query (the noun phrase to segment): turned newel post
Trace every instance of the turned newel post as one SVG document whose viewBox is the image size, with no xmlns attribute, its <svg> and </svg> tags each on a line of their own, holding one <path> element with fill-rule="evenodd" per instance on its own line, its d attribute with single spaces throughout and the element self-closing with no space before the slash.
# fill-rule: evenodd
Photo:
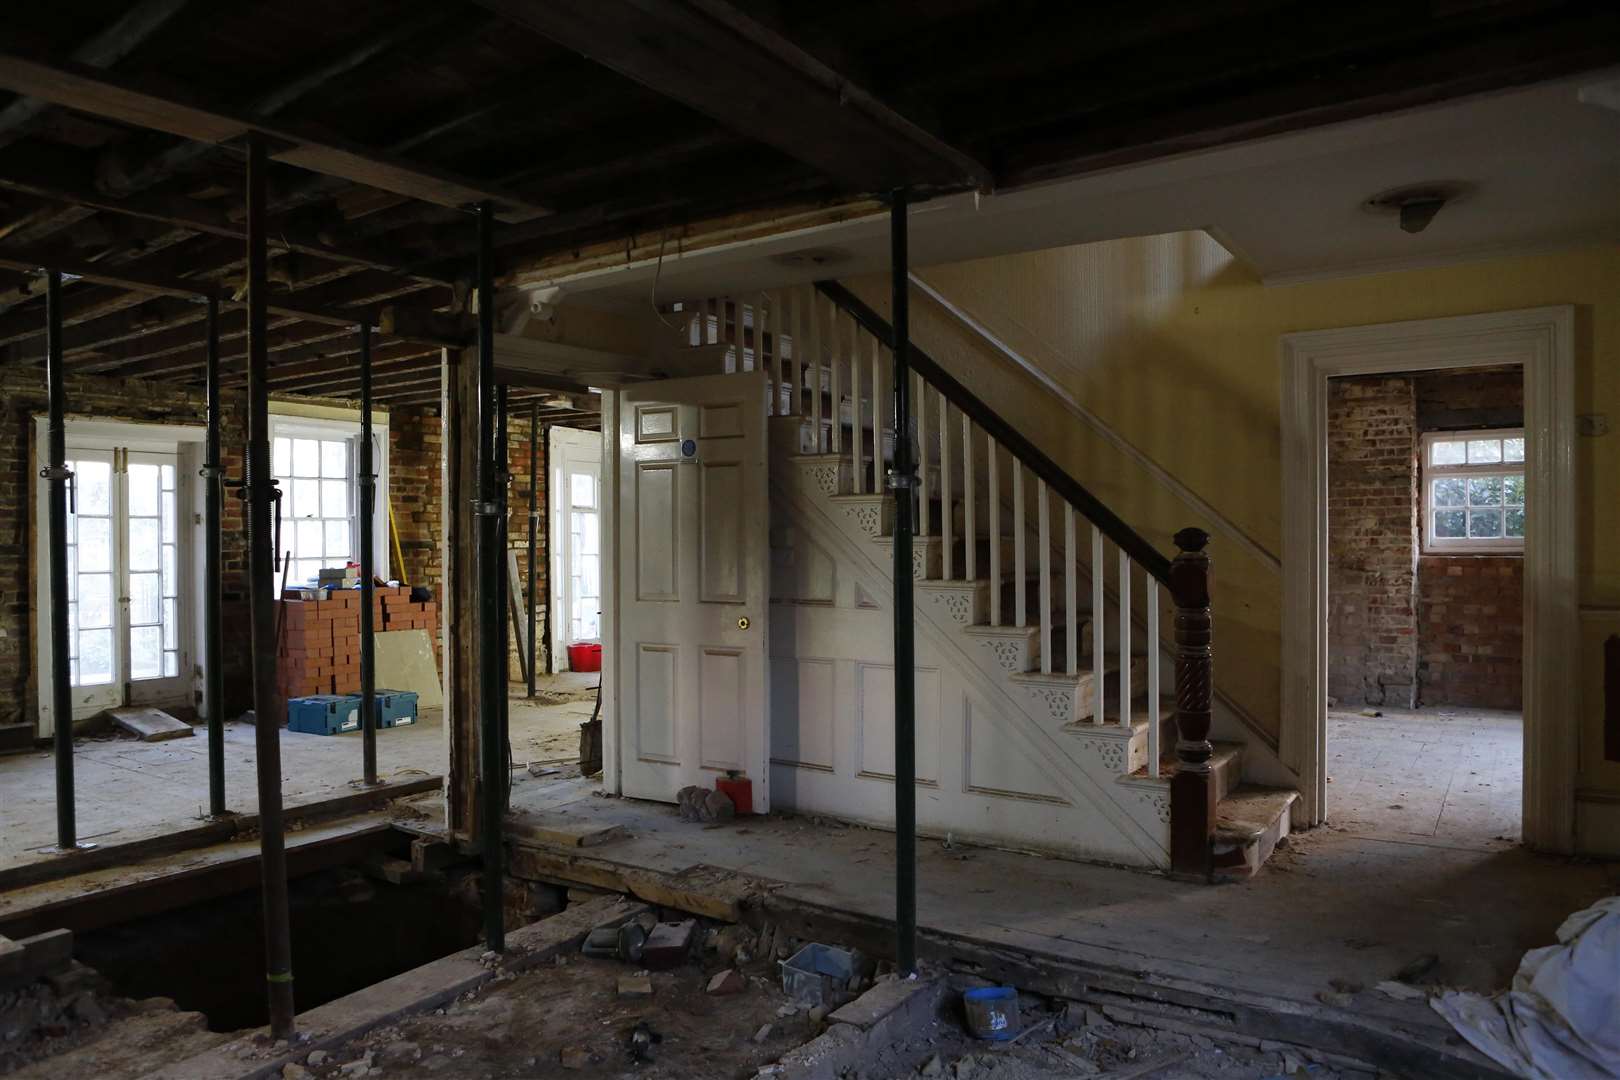
<svg viewBox="0 0 1620 1080">
<path fill-rule="evenodd" d="M 1171 564 L 1169 586 L 1174 607 L 1177 766 L 1171 782 L 1172 871 L 1206 877 L 1211 871 L 1211 840 L 1215 819 L 1215 787 L 1211 767 L 1212 745 L 1209 739 L 1212 693 L 1212 622 L 1210 602 L 1211 570 L 1206 547 L 1210 534 L 1196 528 L 1185 528 L 1173 536 L 1179 552 Z"/>
</svg>

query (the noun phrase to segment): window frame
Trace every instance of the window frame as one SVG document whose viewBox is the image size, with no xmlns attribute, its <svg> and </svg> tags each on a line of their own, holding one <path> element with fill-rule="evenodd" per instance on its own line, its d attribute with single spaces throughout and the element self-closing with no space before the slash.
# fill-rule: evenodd
<svg viewBox="0 0 1620 1080">
<path fill-rule="evenodd" d="M 1523 556 L 1524 537 L 1477 538 L 1464 536 L 1452 538 L 1436 537 L 1433 532 L 1436 508 L 1432 499 L 1433 482 L 1440 477 L 1516 476 L 1523 480 L 1526 476 L 1530 448 L 1524 428 L 1496 428 L 1490 429 L 1440 430 L 1422 433 L 1419 446 L 1419 498 L 1422 515 L 1420 552 L 1426 555 L 1474 554 L 1479 555 Z M 1465 441 L 1482 438 L 1501 439 L 1526 438 L 1524 461 L 1450 465 L 1431 465 L 1431 449 L 1434 443 Z"/>
<path fill-rule="evenodd" d="M 282 402 L 271 402 L 270 441 L 272 452 L 278 438 L 300 438 L 321 441 L 341 441 L 346 442 L 350 477 L 347 486 L 348 518 L 353 559 L 359 560 L 359 526 L 361 491 L 355 480 L 359 466 L 358 446 L 361 428 L 360 411 L 328 407 L 298 405 Z M 389 483 L 389 429 L 386 415 L 373 410 L 374 469 L 377 474 L 377 498 L 372 510 L 374 571 L 384 580 L 391 580 L 396 569 L 390 566 L 388 511 Z M 283 492 L 283 498 L 288 500 L 286 522 L 296 528 L 296 518 L 291 515 L 291 490 Z M 303 582 L 289 574 L 288 586 Z M 276 581 L 280 581 L 279 554 Z"/>
</svg>

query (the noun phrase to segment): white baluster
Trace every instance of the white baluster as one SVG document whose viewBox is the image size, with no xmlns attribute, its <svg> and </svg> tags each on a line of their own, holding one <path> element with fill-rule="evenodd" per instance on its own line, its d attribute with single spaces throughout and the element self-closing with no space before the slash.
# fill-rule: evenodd
<svg viewBox="0 0 1620 1080">
<path fill-rule="evenodd" d="M 814 432 L 814 453 L 821 454 L 826 446 L 823 425 L 822 370 L 825 360 L 821 329 L 821 320 L 818 316 L 820 308 L 820 297 L 814 288 L 810 286 L 807 297 L 807 319 L 809 326 L 809 345 L 807 357 L 812 367 L 811 385 L 812 399 L 812 425 Z"/>
<path fill-rule="evenodd" d="M 1150 574 L 1146 574 L 1145 580 L 1147 671 L 1146 677 L 1148 736 L 1147 740 L 1148 776 L 1157 778 L 1160 774 L 1160 690 L 1159 685 L 1160 667 L 1159 626 L 1160 615 L 1158 594 L 1159 582 Z"/>
<path fill-rule="evenodd" d="M 1119 624 L 1119 642 L 1118 646 L 1120 670 L 1119 681 L 1120 724 L 1128 730 L 1131 726 L 1131 621 L 1131 563 L 1128 555 L 1123 549 L 1118 552 L 1119 577 L 1118 602 Z"/>
<path fill-rule="evenodd" d="M 1037 476 L 1036 481 L 1039 550 L 1041 671 L 1046 674 L 1052 674 L 1051 646 L 1052 642 L 1052 595 L 1051 580 L 1049 503 L 1045 482 Z"/>
<path fill-rule="evenodd" d="M 883 366 L 881 354 L 881 343 L 875 335 L 868 335 L 871 343 L 873 444 L 872 486 L 876 495 L 885 492 L 885 469 L 882 449 L 882 429 L 889 414 L 883 404 Z"/>
<path fill-rule="evenodd" d="M 929 470 L 928 403 L 928 386 L 919 375 L 914 377 L 914 394 L 913 413 L 917 427 L 916 461 L 919 474 L 919 526 L 918 535 L 926 549 L 927 539 L 930 535 L 931 521 Z"/>
<path fill-rule="evenodd" d="M 764 369 L 767 395 L 767 416 L 775 415 L 777 407 L 775 386 L 776 372 L 776 365 L 770 354 L 766 338 L 767 311 L 770 300 L 769 294 L 761 293 L 756 306 L 756 350 L 757 364 Z M 780 340 L 776 344 L 779 350 Z"/>
<path fill-rule="evenodd" d="M 948 400 L 943 393 L 938 393 L 939 413 L 938 418 L 942 540 L 943 578 L 950 581 L 954 578 L 953 527 L 953 477 L 952 473 Z"/>
<path fill-rule="evenodd" d="M 991 593 L 991 626 L 999 626 L 1002 622 L 1002 585 L 1000 569 L 1000 532 L 1001 510 L 999 502 L 999 478 L 997 446 L 992 437 L 986 432 L 986 445 L 988 473 L 988 492 L 987 514 L 990 536 L 989 553 Z"/>
<path fill-rule="evenodd" d="M 1105 717 L 1105 603 L 1104 576 L 1105 572 L 1103 538 L 1100 529 L 1094 525 L 1092 529 L 1092 555 L 1090 567 L 1092 583 L 1092 600 L 1090 622 L 1093 631 L 1092 654 L 1094 680 L 1093 693 L 1094 723 L 1103 724 Z"/>
<path fill-rule="evenodd" d="M 1015 626 L 1023 628 L 1027 627 L 1026 548 L 1026 520 L 1024 502 L 1024 467 L 1014 454 L 1010 459 L 1012 477 L 1014 557 L 1014 590 Z"/>
<path fill-rule="evenodd" d="M 838 332 L 838 320 L 839 310 L 837 305 L 829 302 L 826 306 L 828 317 L 826 332 L 827 349 L 830 372 L 830 407 L 831 411 L 830 452 L 839 456 L 842 452 L 842 426 L 843 410 L 841 384 L 841 370 L 843 359 Z"/>
<path fill-rule="evenodd" d="M 853 454 L 853 490 L 855 494 L 865 493 L 866 477 L 862 398 L 864 391 L 859 344 L 859 332 L 851 317 L 849 324 L 849 349 L 851 400 L 851 438 Z M 874 400 L 873 419 L 876 420 Z"/>
<path fill-rule="evenodd" d="M 1076 532 L 1075 513 L 1073 507 L 1065 500 L 1063 504 L 1064 508 L 1065 625 L 1066 637 L 1065 673 L 1077 675 L 1079 627 L 1077 608 L 1077 593 Z"/>
<path fill-rule="evenodd" d="M 961 442 L 963 457 L 965 568 L 965 578 L 969 581 L 976 581 L 977 540 L 976 521 L 976 481 L 973 463 L 972 438 L 972 428 L 970 418 L 964 412 L 961 424 Z"/>
</svg>

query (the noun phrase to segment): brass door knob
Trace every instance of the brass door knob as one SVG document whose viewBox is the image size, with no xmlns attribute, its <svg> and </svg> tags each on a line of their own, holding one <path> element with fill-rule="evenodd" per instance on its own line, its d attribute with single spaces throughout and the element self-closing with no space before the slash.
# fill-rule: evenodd
<svg viewBox="0 0 1620 1080">
<path fill-rule="evenodd" d="M 751 622 L 748 617 L 744 616 L 738 618 L 737 623 L 739 630 L 747 631 L 751 626 Z"/>
</svg>

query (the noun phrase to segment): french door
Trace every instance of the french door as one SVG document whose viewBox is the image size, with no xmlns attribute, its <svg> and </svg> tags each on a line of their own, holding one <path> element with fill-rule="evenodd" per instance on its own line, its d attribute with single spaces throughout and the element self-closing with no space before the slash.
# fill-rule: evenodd
<svg viewBox="0 0 1620 1080">
<path fill-rule="evenodd" d="M 550 431 L 552 522 L 553 561 L 552 574 L 553 662 L 558 670 L 566 670 L 565 648 L 570 644 L 601 641 L 602 576 L 601 525 L 601 478 L 602 434 L 554 426 Z"/>
<path fill-rule="evenodd" d="M 179 470 L 176 452 L 68 448 L 68 466 L 75 476 L 68 520 L 69 648 L 73 707 L 76 718 L 125 703 L 162 702 L 184 697 L 180 587 Z"/>
</svg>

